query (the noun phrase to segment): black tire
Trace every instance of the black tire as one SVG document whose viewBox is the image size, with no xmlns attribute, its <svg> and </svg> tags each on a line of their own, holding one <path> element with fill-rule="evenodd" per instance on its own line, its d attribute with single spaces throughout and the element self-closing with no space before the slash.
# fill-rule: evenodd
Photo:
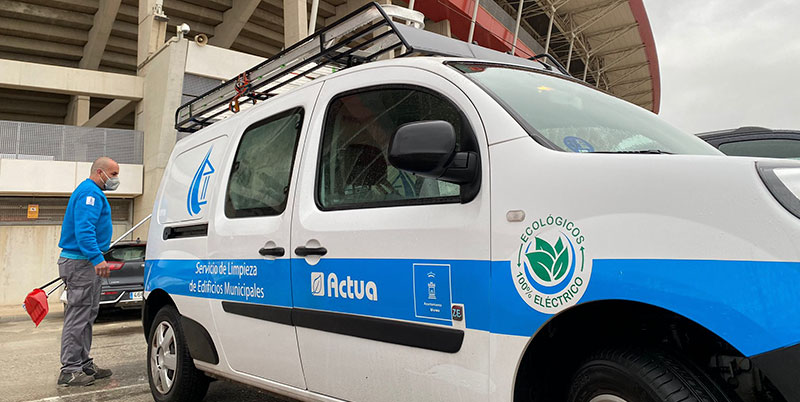
<svg viewBox="0 0 800 402">
<path fill-rule="evenodd" d="M 647 402 L 733 402 L 715 382 L 698 368 L 692 365 L 663 352 L 641 349 L 610 349 L 597 352 L 579 368 L 573 378 L 567 401 L 574 402 L 606 401 Z"/>
<path fill-rule="evenodd" d="M 147 370 L 151 393 L 156 402 L 192 402 L 202 400 L 206 395 L 210 379 L 195 367 L 192 359 L 189 354 L 180 320 L 180 316 L 175 307 L 168 305 L 161 308 L 156 315 L 152 324 L 148 335 L 147 364 Z M 169 354 L 175 358 L 174 369 L 165 371 L 172 374 L 172 384 L 166 388 L 160 378 L 154 378 L 153 364 L 157 364 L 155 372 L 161 373 L 160 367 L 167 367 L 163 359 L 156 363 L 153 357 L 154 340 L 158 343 L 156 338 L 159 332 L 166 328 L 163 323 L 173 330 L 174 340 L 164 347 L 156 349 L 156 355 L 163 349 Z"/>
</svg>

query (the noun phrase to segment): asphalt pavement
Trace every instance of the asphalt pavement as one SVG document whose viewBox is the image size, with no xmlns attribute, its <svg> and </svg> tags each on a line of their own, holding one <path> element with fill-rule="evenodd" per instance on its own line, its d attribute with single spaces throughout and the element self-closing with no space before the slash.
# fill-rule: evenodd
<svg viewBox="0 0 800 402">
<path fill-rule="evenodd" d="M 152 401 L 146 371 L 146 344 L 140 321 L 139 310 L 121 311 L 101 315 L 95 323 L 92 356 L 98 366 L 111 369 L 114 373 L 112 377 L 96 381 L 94 385 L 82 387 L 58 387 L 56 383 L 60 367 L 59 359 L 61 330 L 63 322 L 63 313 L 53 310 L 37 329 L 27 316 L 20 315 L 20 310 L 0 309 L 0 401 L 74 402 L 81 401 L 128 401 L 135 402 Z M 255 388 L 226 381 L 215 381 L 211 383 L 205 402 L 226 401 L 247 402 L 254 401 L 285 402 L 294 401 Z"/>
</svg>

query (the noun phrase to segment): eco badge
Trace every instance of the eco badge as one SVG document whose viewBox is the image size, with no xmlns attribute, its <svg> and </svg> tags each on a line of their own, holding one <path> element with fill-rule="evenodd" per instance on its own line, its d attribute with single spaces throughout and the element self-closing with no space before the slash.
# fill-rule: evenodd
<svg viewBox="0 0 800 402">
<path fill-rule="evenodd" d="M 577 303 L 584 294 L 591 275 L 591 260 L 586 260 L 584 246 L 585 238 L 581 230 L 574 222 L 560 216 L 551 215 L 534 221 L 526 227 L 520 238 L 521 242 L 516 258 L 511 264 L 511 271 L 515 286 L 522 299 L 535 310 L 547 314 L 554 314 Z"/>
</svg>

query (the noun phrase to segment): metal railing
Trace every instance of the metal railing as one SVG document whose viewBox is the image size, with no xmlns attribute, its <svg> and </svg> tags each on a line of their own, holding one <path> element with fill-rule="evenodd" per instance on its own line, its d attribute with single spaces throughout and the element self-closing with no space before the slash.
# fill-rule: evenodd
<svg viewBox="0 0 800 402">
<path fill-rule="evenodd" d="M 86 127 L 0 120 L 0 159 L 14 159 L 91 162 L 102 156 L 110 157 L 119 163 L 132 164 L 143 164 L 143 135 L 141 131 L 118 129 Z"/>
</svg>

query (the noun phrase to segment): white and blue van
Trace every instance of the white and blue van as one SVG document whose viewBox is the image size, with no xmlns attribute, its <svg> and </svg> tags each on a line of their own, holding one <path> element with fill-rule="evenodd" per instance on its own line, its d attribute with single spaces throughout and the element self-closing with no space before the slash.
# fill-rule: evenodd
<svg viewBox="0 0 800 402">
<path fill-rule="evenodd" d="M 151 390 L 156 401 L 200 401 L 211 378 L 226 378 L 306 401 L 753 402 L 800 402 L 800 290 L 800 164 L 790 161 L 726 157 L 696 137 L 678 131 L 649 112 L 597 90 L 567 75 L 550 60 L 525 60 L 431 34 L 393 21 L 374 3 L 177 110 L 177 129 L 197 132 L 176 143 L 159 189 L 149 233 L 143 316 Z"/>
</svg>

